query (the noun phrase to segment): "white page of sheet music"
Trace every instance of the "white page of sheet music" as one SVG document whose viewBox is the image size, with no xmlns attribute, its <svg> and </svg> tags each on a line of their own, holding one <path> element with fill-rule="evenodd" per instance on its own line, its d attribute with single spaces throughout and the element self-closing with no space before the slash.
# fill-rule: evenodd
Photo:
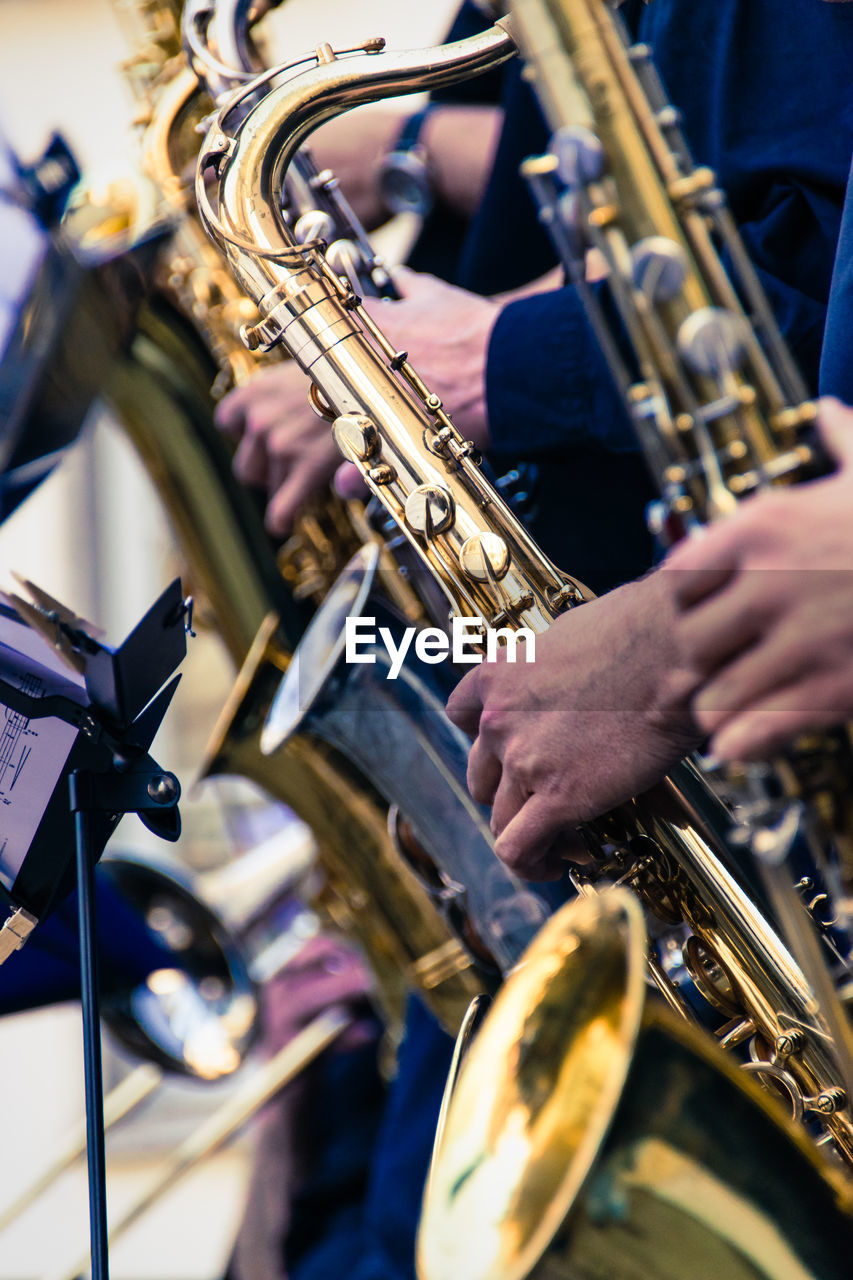
<svg viewBox="0 0 853 1280">
<path fill-rule="evenodd" d="M 56 718 L 30 719 L 0 703 L 0 877 L 8 888 L 19 872 L 75 741 L 77 729 Z M 2 613 L 0 617 L 0 678 L 34 697 L 62 694 L 81 704 L 88 702 L 83 678 L 66 666 L 55 650 L 36 632 L 19 620 Z"/>
</svg>

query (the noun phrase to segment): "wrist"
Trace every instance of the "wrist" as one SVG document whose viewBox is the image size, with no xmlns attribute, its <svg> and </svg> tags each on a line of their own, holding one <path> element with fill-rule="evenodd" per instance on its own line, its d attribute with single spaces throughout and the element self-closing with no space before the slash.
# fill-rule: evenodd
<svg viewBox="0 0 853 1280">
<path fill-rule="evenodd" d="M 655 569 L 643 578 L 616 589 L 626 593 L 628 627 L 632 646 L 638 646 L 649 658 L 643 665 L 644 679 L 639 704 L 642 716 L 649 728 L 664 735 L 678 745 L 680 753 L 692 750 L 700 744 L 704 736 L 692 715 L 690 703 L 695 683 L 683 658 L 677 638 L 674 606 L 667 573 Z"/>
</svg>

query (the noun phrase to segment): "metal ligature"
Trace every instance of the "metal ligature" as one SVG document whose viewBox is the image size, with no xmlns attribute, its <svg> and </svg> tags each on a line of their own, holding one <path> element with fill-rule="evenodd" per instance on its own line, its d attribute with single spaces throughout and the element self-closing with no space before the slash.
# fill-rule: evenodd
<svg viewBox="0 0 853 1280">
<path fill-rule="evenodd" d="M 669 542 L 729 513 L 752 494 L 826 473 L 832 468 L 812 430 L 816 411 L 784 340 L 712 170 L 694 163 L 680 127 L 680 113 L 668 102 L 647 45 L 631 45 L 618 15 L 602 0 L 521 0 L 513 7 L 523 48 L 553 134 L 549 154 L 526 161 L 524 170 L 561 258 L 581 294 L 663 499 L 653 510 L 653 530 Z M 773 765 L 728 771 L 726 790 L 749 824 L 792 835 L 786 816 L 798 805 L 801 827 L 824 874 L 849 881 L 853 872 L 853 754 L 849 728 L 803 738 Z M 607 286 L 628 337 L 635 367 L 630 367 L 584 274 L 585 254 L 596 248 L 607 264 Z M 844 909 L 844 892 L 835 905 Z"/>
<path fill-rule="evenodd" d="M 228 126 L 234 99 L 215 117 L 200 154 L 196 190 L 203 222 L 261 312 L 261 319 L 244 333 L 248 345 L 265 349 L 282 342 L 316 384 L 344 457 L 352 459 L 462 617 L 482 617 L 489 627 L 543 631 L 560 612 L 592 598 L 583 586 L 555 569 L 485 479 L 473 447 L 460 437 L 438 399 L 367 314 L 349 283 L 328 266 L 319 243 L 298 244 L 281 215 L 281 189 L 290 159 L 315 125 L 362 102 L 443 85 L 503 62 L 514 49 L 505 25 L 465 41 L 422 52 L 385 54 L 371 41 L 367 52 L 339 57 L 325 45 L 316 52 L 316 65 L 273 89 L 232 131 Z M 743 887 L 743 874 L 725 844 L 731 818 L 694 768 L 685 761 L 652 796 L 642 797 L 584 829 L 596 862 L 593 878 L 627 881 L 660 919 L 689 924 L 694 935 L 685 948 L 685 960 L 698 987 L 730 1021 L 721 1034 L 724 1044 L 752 1043 L 753 1070 L 786 1091 L 797 1114 L 820 1118 L 845 1156 L 853 1159 L 853 1129 L 845 1086 L 845 1065 L 818 1014 L 810 986 L 758 905 Z M 668 1000 L 689 1017 L 684 999 L 652 956 L 651 971 Z"/>
</svg>

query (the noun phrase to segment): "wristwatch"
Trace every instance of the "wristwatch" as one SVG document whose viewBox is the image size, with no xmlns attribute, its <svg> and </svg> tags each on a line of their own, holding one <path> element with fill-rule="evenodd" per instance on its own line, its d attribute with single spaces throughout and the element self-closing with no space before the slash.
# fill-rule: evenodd
<svg viewBox="0 0 853 1280">
<path fill-rule="evenodd" d="M 429 105 L 408 118 L 393 150 L 388 153 L 382 161 L 379 173 L 379 192 L 385 206 L 391 214 L 414 213 L 422 217 L 429 213 L 434 201 L 434 189 L 426 150 L 419 140 L 425 122 L 432 109 Z"/>
</svg>

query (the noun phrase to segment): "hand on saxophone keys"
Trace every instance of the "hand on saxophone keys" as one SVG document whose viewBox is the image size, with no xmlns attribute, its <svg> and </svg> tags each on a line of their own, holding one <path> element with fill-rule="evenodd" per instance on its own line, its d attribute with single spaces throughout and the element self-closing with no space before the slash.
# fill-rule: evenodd
<svg viewBox="0 0 853 1280">
<path fill-rule="evenodd" d="M 469 758 L 468 781 L 474 799 L 491 805 L 497 855 L 517 873 L 533 881 L 560 878 L 564 857 L 576 858 L 583 848 L 577 828 L 656 784 L 680 758 L 697 744 L 699 734 L 685 703 L 662 702 L 668 674 L 681 663 L 672 630 L 672 610 L 666 581 L 658 573 L 560 615 L 538 640 L 535 663 L 519 670 L 503 661 L 479 665 L 458 685 L 448 704 L 449 718 L 475 738 Z"/>
<path fill-rule="evenodd" d="M 295 515 L 308 498 L 327 489 L 340 468 L 341 474 L 335 485 L 344 496 L 363 496 L 364 488 L 349 464 L 341 469 L 341 457 L 326 421 L 311 410 L 306 399 L 306 374 L 291 362 L 262 371 L 226 396 L 216 410 L 217 425 L 240 441 L 233 463 L 237 475 L 245 484 L 265 489 L 269 495 L 265 521 L 271 534 L 284 537 L 290 532 Z M 485 390 L 486 355 L 491 332 L 501 307 L 496 302 L 447 284 L 432 276 L 402 268 L 394 276 L 405 297 L 393 304 L 366 298 L 365 307 L 401 349 L 416 352 L 423 376 L 449 410 L 460 432 L 484 450 L 489 443 Z"/>
<path fill-rule="evenodd" d="M 366 298 L 365 308 L 399 350 L 409 351 L 421 377 L 441 401 L 461 435 L 485 451 L 490 443 L 485 383 L 488 346 L 493 328 L 502 307 L 492 299 L 457 287 L 428 274 L 401 268 L 395 275 L 403 297 L 392 305 Z"/>
<path fill-rule="evenodd" d="M 675 609 L 675 634 L 687 665 L 687 682 L 678 692 L 692 695 L 691 705 L 698 726 L 711 737 L 709 751 L 723 763 L 765 758 L 802 733 L 828 729 L 853 716 L 853 516 L 853 411 L 834 400 L 822 401 L 818 428 L 824 445 L 838 463 L 838 471 L 826 478 L 759 495 L 700 537 L 679 545 L 668 557 L 664 574 Z"/>
<path fill-rule="evenodd" d="M 266 529 L 273 535 L 284 537 L 290 532 L 295 514 L 306 499 L 328 487 L 340 462 L 340 456 L 327 423 L 313 412 L 307 401 L 305 373 L 293 362 L 288 362 L 260 371 L 248 382 L 230 392 L 217 407 L 216 420 L 219 427 L 239 441 L 233 463 L 235 472 L 242 483 L 265 490 L 269 496 L 265 516 Z"/>
</svg>

